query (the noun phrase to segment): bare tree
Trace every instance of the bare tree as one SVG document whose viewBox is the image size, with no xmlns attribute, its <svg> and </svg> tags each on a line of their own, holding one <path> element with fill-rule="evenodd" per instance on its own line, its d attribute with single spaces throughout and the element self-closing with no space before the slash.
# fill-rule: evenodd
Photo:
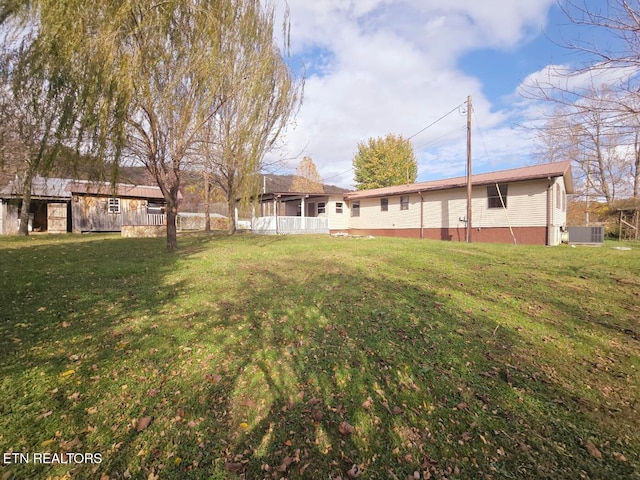
<svg viewBox="0 0 640 480">
<path fill-rule="evenodd" d="M 563 40 L 568 50 L 579 55 L 582 60 L 575 68 L 559 67 L 549 67 L 546 78 L 538 77 L 523 89 L 524 96 L 533 99 L 546 101 L 556 106 L 551 118 L 565 122 L 572 133 L 561 140 L 561 144 L 573 141 L 575 145 L 571 150 L 579 153 L 573 158 L 585 177 L 585 187 L 610 202 L 617 197 L 628 195 L 637 196 L 640 183 L 640 158 L 637 140 L 640 121 L 640 24 L 640 3 L 636 0 L 614 0 L 604 3 L 580 3 L 570 0 L 562 7 L 569 21 L 577 26 L 609 36 L 612 41 L 598 44 L 587 40 Z M 557 142 L 560 137 L 551 120 L 542 129 L 542 136 Z M 584 38 L 593 38 L 586 34 Z"/>
</svg>

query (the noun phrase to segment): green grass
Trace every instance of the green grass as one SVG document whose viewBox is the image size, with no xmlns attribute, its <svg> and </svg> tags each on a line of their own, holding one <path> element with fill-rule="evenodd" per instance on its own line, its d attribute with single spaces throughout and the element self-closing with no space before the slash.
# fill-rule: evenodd
<svg viewBox="0 0 640 480">
<path fill-rule="evenodd" d="M 382 239 L 192 235 L 181 236 L 178 255 L 164 254 L 164 239 L 125 239 L 115 236 L 38 236 L 0 239 L 0 455 L 0 478 L 277 479 L 281 478 L 346 479 L 355 463 L 366 479 L 517 479 L 640 478 L 640 243 L 627 252 L 604 248 L 535 247 Z M 101 463 L 34 464 L 34 453 L 100 453 Z M 3 462 L 10 453 L 31 454 L 29 463 Z"/>
</svg>

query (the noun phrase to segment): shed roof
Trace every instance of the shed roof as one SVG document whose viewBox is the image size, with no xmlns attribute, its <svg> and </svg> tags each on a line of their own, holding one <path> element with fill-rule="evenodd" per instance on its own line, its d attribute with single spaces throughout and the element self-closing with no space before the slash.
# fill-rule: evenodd
<svg viewBox="0 0 640 480">
<path fill-rule="evenodd" d="M 119 183 L 115 185 L 108 182 L 98 182 L 56 178 L 46 178 L 37 175 L 32 182 L 32 199 L 53 199 L 70 200 L 73 194 L 84 194 L 155 199 L 160 200 L 164 198 L 160 188 L 155 186 L 123 184 Z M 17 181 L 10 181 L 9 184 L 0 189 L 0 198 L 14 198 L 22 194 L 22 185 Z M 178 198 L 181 199 L 183 195 L 179 194 Z"/>
<path fill-rule="evenodd" d="M 108 182 L 74 181 L 69 183 L 67 188 L 69 192 L 79 194 L 104 195 L 123 197 L 150 198 L 155 199 L 163 199 L 164 197 L 159 187 L 155 186 L 136 185 L 124 184 L 118 184 L 114 185 Z M 180 194 L 178 198 L 182 198 Z"/>
<path fill-rule="evenodd" d="M 39 176 L 35 176 L 32 181 L 31 194 L 32 199 L 62 199 L 64 200 L 71 199 L 71 192 L 67 191 L 67 186 L 72 181 L 68 179 L 52 178 L 46 178 Z M 21 182 L 12 180 L 0 190 L 0 198 L 10 198 L 18 196 L 22 194 L 22 186 Z"/>
<path fill-rule="evenodd" d="M 573 193 L 573 182 L 571 170 L 571 161 L 549 163 L 494 172 L 472 175 L 472 185 L 478 186 L 496 183 L 504 183 L 549 178 L 564 177 L 566 193 Z M 345 198 L 349 200 L 357 200 L 363 198 L 387 196 L 466 187 L 467 180 L 466 176 L 404 185 L 379 188 L 346 193 Z"/>
</svg>

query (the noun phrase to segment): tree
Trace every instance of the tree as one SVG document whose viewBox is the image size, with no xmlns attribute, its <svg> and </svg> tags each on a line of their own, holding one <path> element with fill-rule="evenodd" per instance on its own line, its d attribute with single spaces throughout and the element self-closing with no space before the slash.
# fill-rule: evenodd
<svg viewBox="0 0 640 480">
<path fill-rule="evenodd" d="M 414 183 L 417 178 L 417 163 L 411 142 L 401 136 L 389 134 L 385 137 L 371 138 L 358 144 L 358 150 L 353 161 L 356 186 L 358 190 Z"/>
<path fill-rule="evenodd" d="M 50 38 L 47 42 L 19 24 L 5 25 L 0 63 L 0 166 L 10 165 L 17 179 L 16 192 L 21 198 L 19 235 L 28 235 L 28 223 L 31 204 L 32 182 L 37 173 L 46 175 L 54 165 L 60 150 L 71 134 L 77 118 L 78 89 L 76 80 L 65 59 L 57 55 L 58 38 Z M 45 52 L 50 61 L 40 61 Z"/>
<path fill-rule="evenodd" d="M 302 96 L 303 82 L 295 78 L 279 49 L 275 48 L 273 42 L 273 8 L 262 13 L 258 19 L 248 15 L 238 24 L 233 49 L 228 60 L 229 68 L 224 71 L 221 81 L 222 90 L 226 100 L 207 127 L 202 150 L 205 168 L 211 183 L 223 192 L 228 205 L 228 228 L 230 235 L 236 232 L 234 209 L 238 200 L 245 205 L 259 192 L 259 173 L 263 167 L 265 154 L 273 148 L 281 133 L 298 110 Z"/>
<path fill-rule="evenodd" d="M 637 128 L 622 121 L 620 116 L 609 110 L 610 100 L 608 96 L 618 94 L 608 89 L 597 92 L 593 91 L 590 96 L 572 105 L 556 107 L 543 128 L 539 129 L 537 141 L 543 161 L 572 160 L 576 170 L 576 189 L 578 194 L 586 199 L 587 204 L 592 197 L 603 198 L 608 205 L 612 204 L 616 199 L 634 194 L 632 183 L 628 181 L 630 175 L 636 178 L 636 136 Z"/>
<path fill-rule="evenodd" d="M 251 53 L 256 44 L 252 34 L 265 31 L 272 32 L 273 16 L 258 0 L 175 0 L 151 3 L 140 0 L 125 0 L 121 2 L 71 0 L 63 2 L 33 0 L 23 7 L 13 4 L 1 14 L 21 18 L 37 11 L 38 36 L 45 40 L 58 35 L 65 39 L 58 49 L 66 58 L 81 57 L 87 66 L 82 101 L 82 130 L 88 128 L 93 132 L 94 149 L 101 158 L 110 157 L 115 168 L 122 157 L 144 164 L 155 179 L 167 204 L 167 251 L 177 250 L 176 223 L 179 188 L 183 171 L 192 167 L 197 168 L 196 160 L 202 153 L 201 143 L 211 141 L 206 135 L 216 131 L 212 126 L 223 106 L 242 94 L 241 90 L 228 80 L 237 60 Z M 255 71 L 246 75 L 253 79 Z"/>
<path fill-rule="evenodd" d="M 577 135 L 571 135 L 581 153 L 580 159 L 576 161 L 585 178 L 585 189 L 590 188 L 610 202 L 617 196 L 626 195 L 638 196 L 640 192 L 640 151 L 637 139 L 640 133 L 640 37 L 637 33 L 640 29 L 639 2 L 635 0 L 611 0 L 604 5 L 569 0 L 563 8 L 565 15 L 574 25 L 588 29 L 590 35 L 582 38 L 590 38 L 595 31 L 603 37 L 608 36 L 611 41 L 591 42 L 583 40 L 567 41 L 565 45 L 569 51 L 579 54 L 585 61 L 573 68 L 561 67 L 549 69 L 547 78 L 531 82 L 524 90 L 524 97 L 550 102 L 558 107 L 553 115 L 566 117 L 568 125 L 573 125 L 572 129 L 582 131 Z M 546 136 L 557 137 L 546 125 L 543 129 Z"/>
<path fill-rule="evenodd" d="M 317 170 L 316 165 L 310 157 L 304 157 L 301 161 L 296 170 L 296 173 L 291 185 L 292 192 L 311 193 L 324 193 L 323 180 Z"/>
</svg>

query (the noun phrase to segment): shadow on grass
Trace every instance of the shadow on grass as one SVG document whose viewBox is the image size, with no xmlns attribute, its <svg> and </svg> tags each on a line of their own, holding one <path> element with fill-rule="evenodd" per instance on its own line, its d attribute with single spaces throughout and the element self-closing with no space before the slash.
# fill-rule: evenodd
<svg viewBox="0 0 640 480">
<path fill-rule="evenodd" d="M 112 478 L 283 478 L 347 478 L 356 464 L 366 478 L 405 478 L 417 471 L 438 478 L 528 478 L 631 477 L 638 451 L 625 451 L 629 461 L 619 462 L 606 452 L 602 461 L 576 445 L 591 436 L 612 442 L 617 434 L 595 423 L 587 413 L 573 410 L 575 403 L 559 378 L 539 370 L 534 358 L 541 353 L 537 344 L 527 343 L 531 359 L 521 357 L 527 338 L 512 326 L 496 329 L 499 320 L 493 310 L 466 306 L 459 300 L 481 287 L 459 277 L 452 266 L 429 251 L 406 265 L 369 256 L 368 247 L 347 251 L 348 258 L 323 243 L 324 255 L 315 254 L 299 241 L 261 237 L 233 238 L 196 236 L 185 241 L 179 256 L 167 256 L 151 241 L 104 240 L 104 244 L 55 245 L 30 248 L 7 263 L 15 281 L 5 283 L 1 299 L 21 298 L 2 319 L 3 335 L 20 328 L 11 322 L 27 323 L 30 327 L 2 340 L 10 353 L 3 369 L 3 451 L 78 450 L 103 452 L 101 465 L 55 466 L 15 465 L 15 475 L 62 475 L 68 470 L 82 479 L 105 473 Z M 52 276 L 20 286 L 18 279 L 35 277 L 37 269 L 13 272 L 32 256 Z M 67 247 L 75 252 L 76 260 L 65 261 Z M 56 301 L 61 286 L 67 294 L 64 301 Z M 504 292 L 498 287 L 487 298 Z M 292 254 L 277 253 L 288 247 Z"/>
</svg>

